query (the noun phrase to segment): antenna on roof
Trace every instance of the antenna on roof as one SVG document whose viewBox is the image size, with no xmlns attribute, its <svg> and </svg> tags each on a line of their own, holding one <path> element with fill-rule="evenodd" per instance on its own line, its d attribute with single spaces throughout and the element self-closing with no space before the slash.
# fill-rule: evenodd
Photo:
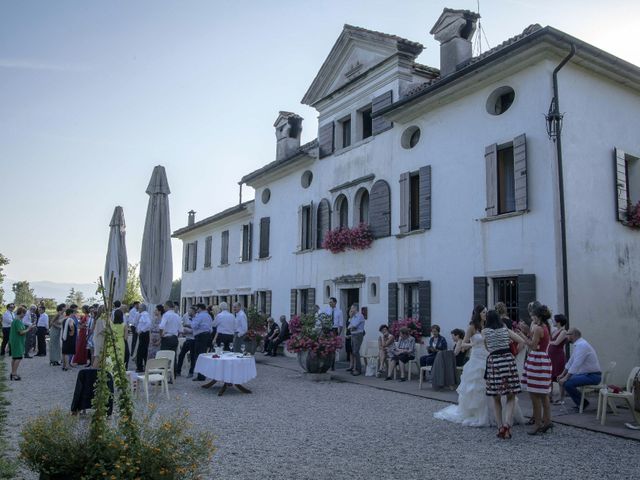
<svg viewBox="0 0 640 480">
<path fill-rule="evenodd" d="M 477 0 L 477 12 L 479 17 L 477 23 L 477 29 L 475 34 L 473 50 L 476 57 L 482 54 L 483 48 L 483 38 L 487 49 L 491 48 L 488 41 L 484 30 L 481 23 L 480 12 L 480 0 Z"/>
</svg>

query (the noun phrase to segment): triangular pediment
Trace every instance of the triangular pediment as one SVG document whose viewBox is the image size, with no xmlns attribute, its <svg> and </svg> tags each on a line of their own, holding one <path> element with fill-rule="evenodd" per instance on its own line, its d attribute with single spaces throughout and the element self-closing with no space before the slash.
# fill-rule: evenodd
<svg viewBox="0 0 640 480">
<path fill-rule="evenodd" d="M 361 74 L 396 54 L 401 53 L 415 58 L 423 49 L 422 45 L 396 36 L 355 27 L 346 25 L 302 100 L 303 104 L 311 105 L 352 81 Z"/>
</svg>

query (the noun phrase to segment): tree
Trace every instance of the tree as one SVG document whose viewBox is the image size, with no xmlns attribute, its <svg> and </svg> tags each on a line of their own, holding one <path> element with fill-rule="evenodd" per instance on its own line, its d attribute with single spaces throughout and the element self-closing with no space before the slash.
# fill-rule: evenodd
<svg viewBox="0 0 640 480">
<path fill-rule="evenodd" d="M 4 304 L 4 290 L 2 287 L 2 285 L 4 281 L 5 276 L 3 272 L 3 267 L 8 264 L 9 264 L 9 259 L 4 256 L 4 255 L 0 253 L 0 305 Z"/>
<path fill-rule="evenodd" d="M 85 302 L 85 300 L 83 292 L 79 291 L 74 291 L 76 290 L 72 287 L 68 295 L 65 300 L 65 303 L 68 305 L 74 304 L 78 306 L 82 306 Z"/>
<path fill-rule="evenodd" d="M 24 305 L 29 306 L 34 304 L 35 298 L 34 290 L 30 288 L 29 281 L 20 281 L 13 284 L 12 289 L 15 295 L 14 302 L 17 305 Z"/>
<path fill-rule="evenodd" d="M 140 279 L 138 272 L 138 268 L 139 264 L 129 264 L 128 267 L 126 288 L 124 296 L 122 302 L 129 305 L 136 301 L 142 301 Z"/>
<path fill-rule="evenodd" d="M 45 298 L 35 297 L 33 302 L 37 305 L 40 305 L 40 303 L 43 303 L 47 311 L 55 311 L 57 306 L 55 299 L 51 298 Z"/>
<path fill-rule="evenodd" d="M 170 300 L 177 303 L 180 303 L 181 297 L 181 278 L 176 280 L 172 281 L 172 286 L 170 296 Z"/>
</svg>

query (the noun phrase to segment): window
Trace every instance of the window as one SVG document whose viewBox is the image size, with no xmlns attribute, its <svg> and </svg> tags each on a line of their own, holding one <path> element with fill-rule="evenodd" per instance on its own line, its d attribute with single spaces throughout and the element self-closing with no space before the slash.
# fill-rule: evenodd
<svg viewBox="0 0 640 480">
<path fill-rule="evenodd" d="M 498 88 L 491 93 L 487 99 L 486 108 L 487 112 L 492 115 L 501 115 L 509 109 L 515 100 L 515 91 L 510 86 L 504 86 Z"/>
<path fill-rule="evenodd" d="M 187 272 L 191 271 L 195 271 L 197 266 L 197 241 L 191 242 L 185 245 L 184 260 L 184 271 Z"/>
<path fill-rule="evenodd" d="M 629 207 L 637 205 L 640 200 L 640 158 L 626 153 L 617 147 L 615 150 L 615 164 L 616 197 L 618 220 L 626 223 L 629 219 Z"/>
<path fill-rule="evenodd" d="M 308 250 L 312 248 L 312 213 L 310 204 L 302 207 L 301 216 L 301 250 Z"/>
<path fill-rule="evenodd" d="M 374 238 L 381 238 L 390 235 L 391 228 L 391 221 L 390 188 L 387 182 L 383 180 L 377 180 L 373 185 L 370 192 L 369 203 L 369 224 Z"/>
<path fill-rule="evenodd" d="M 241 261 L 250 261 L 252 258 L 252 223 L 242 225 L 242 232 L 241 255 Z"/>
<path fill-rule="evenodd" d="M 362 139 L 368 138 L 372 136 L 372 116 L 371 118 L 372 111 L 371 107 L 370 107 L 360 112 L 361 117 L 362 127 Z"/>
<path fill-rule="evenodd" d="M 259 258 L 265 258 L 269 257 L 270 228 L 270 217 L 264 217 L 260 219 L 260 228 L 259 251 Z"/>
<path fill-rule="evenodd" d="M 362 189 L 359 196 L 356 196 L 357 200 L 358 210 L 358 223 L 362 223 L 369 224 L 369 194 L 366 189 Z"/>
<path fill-rule="evenodd" d="M 303 289 L 291 289 L 290 310 L 291 315 L 312 313 L 315 302 L 315 288 L 307 288 Z"/>
<path fill-rule="evenodd" d="M 419 287 L 418 283 L 409 283 L 404 285 L 404 308 L 403 310 L 405 318 L 419 318 L 420 307 L 419 298 Z"/>
<path fill-rule="evenodd" d="M 299 290 L 299 295 L 300 303 L 299 301 L 300 309 L 300 314 L 304 314 L 308 313 L 308 291 L 305 289 L 301 289 L 303 290 Z"/>
<path fill-rule="evenodd" d="M 211 267 L 212 244 L 212 236 L 208 236 L 205 240 L 205 250 L 204 267 L 207 268 Z"/>
<path fill-rule="evenodd" d="M 322 248 L 322 244 L 324 239 L 325 234 L 330 230 L 331 226 L 331 218 L 330 220 L 331 211 L 329 201 L 326 199 L 322 199 L 319 204 L 317 211 L 317 243 L 316 248 Z"/>
<path fill-rule="evenodd" d="M 303 188 L 308 188 L 311 184 L 313 179 L 313 175 L 311 171 L 307 170 L 302 174 L 301 179 L 301 184 Z"/>
<path fill-rule="evenodd" d="M 271 298 L 272 292 L 269 290 L 265 290 L 256 292 L 256 307 L 257 311 L 269 316 L 271 315 Z"/>
<path fill-rule="evenodd" d="M 507 308 L 507 313 L 512 321 L 519 321 L 518 300 L 518 277 L 502 277 L 502 278 L 493 278 L 494 303 L 503 302 Z"/>
<path fill-rule="evenodd" d="M 515 188 L 514 167 L 513 144 L 500 146 L 497 151 L 497 172 L 498 194 L 498 214 L 508 213 L 515 211 Z"/>
<path fill-rule="evenodd" d="M 420 187 L 419 176 L 417 172 L 410 175 L 410 192 L 409 215 L 410 220 L 409 227 L 409 231 L 418 230 L 420 226 L 419 222 L 420 214 L 420 192 L 419 185 Z"/>
<path fill-rule="evenodd" d="M 341 121 L 340 120 L 341 144 L 341 148 L 345 148 L 351 146 L 351 118 L 349 117 Z"/>
<path fill-rule="evenodd" d="M 514 212 L 523 212 L 528 210 L 528 198 L 526 144 L 526 136 L 522 133 L 511 142 L 500 145 L 495 144 L 487 146 L 485 150 L 486 180 L 486 213 L 487 217 Z"/>
<path fill-rule="evenodd" d="M 337 222 L 339 228 L 348 228 L 348 201 L 345 195 L 341 193 L 336 200 Z"/>
<path fill-rule="evenodd" d="M 401 138 L 401 146 L 405 149 L 410 149 L 414 147 L 419 142 L 421 134 L 420 128 L 416 126 L 411 126 L 404 131 Z"/>
<path fill-rule="evenodd" d="M 262 193 L 261 196 L 262 202 L 263 204 L 267 204 L 269 202 L 271 195 L 270 189 L 269 188 L 265 188 Z"/>
<path fill-rule="evenodd" d="M 228 230 L 221 232 L 221 250 L 220 265 L 228 265 L 229 261 L 228 262 L 229 244 L 229 231 Z"/>
<path fill-rule="evenodd" d="M 407 233 L 411 231 L 431 229 L 431 166 L 420 167 L 418 172 L 407 172 L 401 175 L 400 180 L 400 191 L 401 201 L 400 210 L 401 220 L 399 228 L 401 233 Z"/>
</svg>

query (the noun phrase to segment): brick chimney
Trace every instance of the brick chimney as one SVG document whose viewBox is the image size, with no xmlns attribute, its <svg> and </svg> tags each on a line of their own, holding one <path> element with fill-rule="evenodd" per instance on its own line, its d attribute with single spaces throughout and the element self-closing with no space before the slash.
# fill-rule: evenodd
<svg viewBox="0 0 640 480">
<path fill-rule="evenodd" d="M 302 126 L 302 122 L 303 118 L 294 113 L 281 111 L 280 110 L 279 115 L 274 124 L 277 141 L 276 152 L 276 160 L 280 160 L 288 157 L 296 151 L 300 147 Z"/>
<path fill-rule="evenodd" d="M 194 225 L 195 221 L 195 216 L 196 212 L 192 210 L 191 209 L 188 213 L 188 226 L 190 226 Z"/>
<path fill-rule="evenodd" d="M 467 63 L 472 58 L 472 39 L 476 29 L 476 24 L 480 16 L 479 14 L 468 10 L 457 10 L 445 8 L 430 32 L 436 40 L 440 42 L 440 73 L 441 77 L 445 77 L 456 71 L 458 67 Z"/>
</svg>

